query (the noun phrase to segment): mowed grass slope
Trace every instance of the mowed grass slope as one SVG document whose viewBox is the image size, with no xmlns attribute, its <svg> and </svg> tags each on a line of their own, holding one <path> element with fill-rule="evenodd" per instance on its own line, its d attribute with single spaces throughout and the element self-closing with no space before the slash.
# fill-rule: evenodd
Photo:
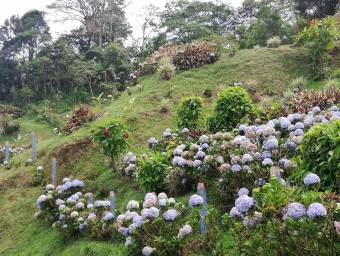
<svg viewBox="0 0 340 256">
<path fill-rule="evenodd" d="M 277 49 L 262 48 L 250 50 L 242 50 L 233 57 L 221 56 L 220 60 L 214 64 L 191 70 L 178 72 L 172 80 L 163 82 L 157 74 L 145 77 L 139 81 L 144 90 L 134 87 L 130 96 L 126 92 L 114 102 L 108 106 L 98 108 L 103 112 L 103 117 L 95 121 L 69 136 L 58 136 L 52 133 L 52 127 L 45 123 L 37 122 L 33 116 L 26 116 L 22 118 L 22 133 L 27 134 L 31 130 L 35 131 L 39 139 L 38 148 L 38 164 L 44 165 L 49 180 L 50 158 L 55 155 L 61 145 L 65 143 L 72 143 L 81 138 L 88 137 L 91 131 L 98 123 L 107 121 L 117 118 L 123 119 L 127 124 L 129 128 L 131 151 L 141 153 L 147 150 L 146 141 L 151 136 L 160 137 L 166 127 L 176 128 L 175 114 L 178 103 L 183 96 L 202 95 L 205 89 L 210 88 L 213 93 L 212 98 L 205 99 L 208 114 L 211 109 L 213 101 L 219 91 L 233 81 L 239 81 L 266 95 L 278 96 L 287 89 L 291 81 L 296 77 L 303 76 L 310 79 L 306 50 L 301 48 L 292 48 L 288 46 L 283 46 Z M 120 255 L 124 255 L 124 244 L 114 244 L 110 242 L 89 241 L 84 239 L 76 240 L 64 240 L 60 234 L 47 226 L 33 219 L 35 201 L 41 189 L 40 187 L 31 187 L 31 173 L 35 167 L 25 167 L 25 162 L 30 156 L 30 150 L 13 160 L 13 168 L 9 170 L 0 169 L 0 255 Z M 69 159 L 60 160 L 58 169 L 59 179 L 66 175 L 72 175 L 78 178 L 84 179 L 90 190 L 96 193 L 97 197 L 105 197 L 111 189 L 117 194 L 118 205 L 122 207 L 130 199 L 141 199 L 143 194 L 134 183 L 121 177 L 110 170 L 105 163 L 105 158 L 98 147 L 92 145 L 87 149 L 78 151 Z M 162 115 L 159 111 L 161 105 L 166 105 L 170 111 Z M 24 143 L 29 143 L 29 137 L 24 137 Z M 229 241 L 224 242 L 230 245 Z"/>
</svg>

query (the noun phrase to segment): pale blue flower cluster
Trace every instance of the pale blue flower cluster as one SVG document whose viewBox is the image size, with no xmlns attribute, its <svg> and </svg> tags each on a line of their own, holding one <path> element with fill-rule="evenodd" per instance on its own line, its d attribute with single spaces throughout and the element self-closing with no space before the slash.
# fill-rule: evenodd
<svg viewBox="0 0 340 256">
<path fill-rule="evenodd" d="M 191 207 L 200 206 L 198 205 L 203 205 L 204 202 L 203 197 L 200 196 L 196 194 L 192 195 L 191 195 L 189 199 L 189 206 Z"/>
<path fill-rule="evenodd" d="M 318 184 L 320 183 L 320 179 L 319 176 L 313 173 L 311 173 L 307 175 L 306 176 L 304 179 L 304 183 L 306 186 Z"/>
<path fill-rule="evenodd" d="M 327 211 L 323 204 L 319 203 L 313 203 L 308 207 L 307 211 L 307 215 L 308 217 L 313 219 L 316 218 L 326 217 L 327 215 Z"/>
<path fill-rule="evenodd" d="M 287 210 L 286 217 L 287 217 L 291 218 L 295 220 L 299 220 L 300 219 L 306 215 L 306 211 L 305 207 L 301 204 L 297 202 L 295 202 L 287 205 Z"/>
</svg>

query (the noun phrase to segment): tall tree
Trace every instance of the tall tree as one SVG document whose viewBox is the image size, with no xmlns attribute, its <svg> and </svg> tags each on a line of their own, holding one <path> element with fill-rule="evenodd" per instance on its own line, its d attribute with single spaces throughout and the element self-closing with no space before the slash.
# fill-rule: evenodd
<svg viewBox="0 0 340 256">
<path fill-rule="evenodd" d="M 207 2 L 195 1 L 190 2 L 186 0 L 177 0 L 166 3 L 165 9 L 161 14 L 161 23 L 160 27 L 165 29 L 169 39 L 179 42 L 187 42 L 214 34 L 226 34 L 234 29 L 234 25 L 232 17 L 233 11 L 228 5 L 221 3 L 214 3 L 211 1 Z"/>
<path fill-rule="evenodd" d="M 50 38 L 49 28 L 44 18 L 44 12 L 33 10 L 26 13 L 21 17 L 13 16 L 9 19 L 5 21 L 4 25 L 2 25 L 0 29 L 1 33 L 0 39 L 0 43 L 2 47 L 2 52 L 7 54 L 7 56 L 18 57 L 24 59 L 32 60 L 37 53 L 39 49 L 44 46 L 44 43 L 48 42 Z"/>
<path fill-rule="evenodd" d="M 89 40 L 86 41 L 90 47 L 92 42 L 97 46 L 102 47 L 112 42 L 122 42 L 131 32 L 130 27 L 125 16 L 125 0 L 57 0 L 47 7 L 58 11 L 63 14 L 65 20 L 75 20 L 80 22 L 84 28 L 86 35 Z"/>
<path fill-rule="evenodd" d="M 334 15 L 337 11 L 339 8 L 339 0 L 295 0 L 297 9 L 304 18 L 308 19 L 319 18 L 323 18 L 327 16 Z"/>
</svg>

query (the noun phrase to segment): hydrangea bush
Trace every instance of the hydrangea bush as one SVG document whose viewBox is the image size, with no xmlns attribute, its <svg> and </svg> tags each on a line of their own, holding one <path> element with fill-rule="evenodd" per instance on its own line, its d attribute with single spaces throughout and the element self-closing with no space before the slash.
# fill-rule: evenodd
<svg viewBox="0 0 340 256">
<path fill-rule="evenodd" d="M 231 132 L 218 132 L 214 134 L 204 134 L 196 136 L 184 129 L 178 132 L 174 132 L 169 129 L 165 130 L 161 139 L 150 138 L 149 146 L 153 149 L 168 157 L 168 163 L 171 167 L 167 174 L 165 181 L 168 191 L 175 194 L 180 194 L 193 189 L 198 182 L 203 181 L 209 184 L 215 181 L 214 188 L 218 188 L 217 195 L 221 196 L 231 202 L 240 187 L 246 187 L 250 189 L 265 184 L 273 173 L 280 178 L 281 184 L 286 182 L 280 177 L 289 178 L 297 166 L 295 160 L 301 153 L 300 146 L 306 131 L 318 123 L 337 123 L 340 116 L 340 112 L 337 107 L 333 107 L 323 112 L 316 106 L 308 114 L 295 113 L 282 117 L 270 120 L 263 124 L 257 123 L 253 125 L 245 124 L 239 125 L 238 129 Z M 300 177 L 301 182 L 304 177 Z"/>
<path fill-rule="evenodd" d="M 235 201 L 235 206 L 224 217 L 225 223 L 230 233 L 234 236 L 237 245 L 238 253 L 246 255 L 336 255 L 336 242 L 340 242 L 337 233 L 335 220 L 339 219 L 340 207 L 332 197 L 323 193 L 311 190 L 307 187 L 302 188 L 291 187 L 280 183 L 279 179 L 273 177 L 270 182 L 259 188 L 255 188 L 252 192 L 252 197 L 245 195 L 239 196 Z"/>
</svg>

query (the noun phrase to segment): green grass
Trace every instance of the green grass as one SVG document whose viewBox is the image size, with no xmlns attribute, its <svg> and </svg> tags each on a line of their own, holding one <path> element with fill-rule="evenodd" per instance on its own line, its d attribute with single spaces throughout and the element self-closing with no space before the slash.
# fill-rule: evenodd
<svg viewBox="0 0 340 256">
<path fill-rule="evenodd" d="M 212 107 L 212 103 L 219 91 L 230 83 L 236 80 L 264 94 L 278 97 L 288 86 L 293 79 L 300 76 L 311 79 L 305 50 L 300 48 L 293 48 L 285 46 L 275 49 L 264 48 L 240 51 L 232 58 L 222 56 L 219 61 L 214 64 L 191 70 L 178 72 L 172 80 L 168 81 L 161 80 L 158 75 L 144 77 L 140 82 L 144 87 L 144 91 L 139 91 L 137 87 L 131 89 L 132 95 L 128 96 L 126 92 L 113 103 L 108 106 L 94 107 L 94 110 L 103 112 L 103 117 L 91 123 L 69 136 L 58 136 L 52 132 L 52 127 L 45 122 L 38 122 L 34 116 L 28 115 L 21 118 L 21 128 L 20 132 L 23 136 L 33 130 L 38 136 L 38 164 L 42 164 L 45 168 L 46 176 L 49 180 L 49 168 L 51 158 L 55 155 L 62 144 L 72 143 L 81 138 L 88 137 L 91 130 L 99 123 L 118 118 L 124 119 L 130 129 L 130 150 L 138 154 L 147 151 L 146 141 L 151 136 L 160 137 L 166 127 L 176 128 L 175 116 L 176 106 L 182 97 L 194 95 L 201 96 L 206 88 L 212 89 L 213 97 L 204 100 L 207 107 L 207 113 Z M 65 241 L 60 234 L 51 229 L 47 225 L 37 222 L 32 218 L 34 211 L 34 202 L 42 188 L 31 186 L 31 174 L 35 167 L 25 167 L 25 163 L 32 153 L 28 150 L 23 154 L 12 159 L 13 168 L 9 170 L 0 169 L 0 255 L 113 255 L 124 255 L 124 245 L 105 242 L 83 240 L 73 241 Z M 94 145 L 88 148 L 73 152 L 59 159 L 58 174 L 59 179 L 68 174 L 85 180 L 89 190 L 95 192 L 96 197 L 106 197 L 111 189 L 116 192 L 119 207 L 123 207 L 130 198 L 141 199 L 143 194 L 133 182 L 121 178 L 111 170 L 105 163 L 105 158 L 98 147 Z M 173 92 L 169 101 L 169 112 L 164 115 L 159 112 L 162 99 L 167 97 L 171 88 Z M 232 248 L 233 242 L 227 235 L 220 238 L 226 248 Z M 0 138 L 0 143 L 6 140 L 14 141 L 15 136 Z M 324 84 L 310 83 L 313 88 L 322 87 Z M 22 143 L 29 144 L 28 135 Z"/>
</svg>

